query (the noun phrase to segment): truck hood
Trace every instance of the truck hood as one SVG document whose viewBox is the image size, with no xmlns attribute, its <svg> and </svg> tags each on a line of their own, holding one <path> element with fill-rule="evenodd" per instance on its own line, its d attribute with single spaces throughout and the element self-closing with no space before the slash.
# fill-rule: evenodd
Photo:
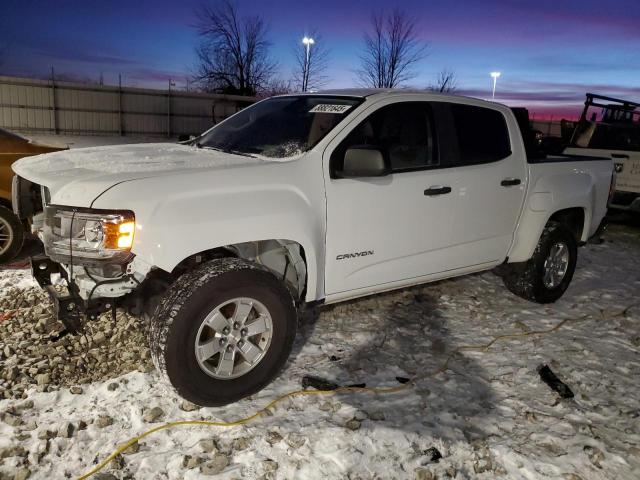
<svg viewBox="0 0 640 480">
<path fill-rule="evenodd" d="M 186 173 L 196 169 L 211 170 L 231 168 L 269 162 L 265 157 L 256 158 L 232 154 L 180 144 L 159 143 L 155 144 L 134 144 L 76 149 L 28 157 L 15 162 L 12 167 L 16 174 L 30 181 L 48 187 L 52 204 L 90 207 L 92 202 L 104 191 L 117 184 L 128 181 L 156 176 Z"/>
</svg>

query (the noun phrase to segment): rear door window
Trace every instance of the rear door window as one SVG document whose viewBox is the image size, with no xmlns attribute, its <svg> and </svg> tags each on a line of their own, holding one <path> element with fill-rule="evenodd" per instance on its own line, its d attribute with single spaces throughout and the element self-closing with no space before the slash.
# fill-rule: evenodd
<svg viewBox="0 0 640 480">
<path fill-rule="evenodd" d="M 459 157 L 457 161 L 457 165 L 470 165 L 488 163 L 498 161 L 508 157 L 511 153 L 510 137 L 504 115 L 496 110 L 471 105 L 451 104 L 451 109 L 458 142 Z"/>
</svg>

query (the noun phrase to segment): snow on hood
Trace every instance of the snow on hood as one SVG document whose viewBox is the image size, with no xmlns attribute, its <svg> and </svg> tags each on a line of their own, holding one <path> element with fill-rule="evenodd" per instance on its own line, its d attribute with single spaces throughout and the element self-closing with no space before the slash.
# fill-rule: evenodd
<svg viewBox="0 0 640 480">
<path fill-rule="evenodd" d="M 75 149 L 28 157 L 15 162 L 12 166 L 15 173 L 28 180 L 49 187 L 52 203 L 66 205 L 87 206 L 105 190 L 118 183 L 161 175 L 183 173 L 195 169 L 220 169 L 267 162 L 266 158 L 255 158 L 231 154 L 179 144 L 157 143 L 155 144 L 133 144 Z"/>
</svg>

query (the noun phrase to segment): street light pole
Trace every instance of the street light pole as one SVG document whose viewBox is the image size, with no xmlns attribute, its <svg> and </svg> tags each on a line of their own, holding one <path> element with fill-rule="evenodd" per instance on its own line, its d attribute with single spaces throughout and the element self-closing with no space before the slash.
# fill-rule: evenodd
<svg viewBox="0 0 640 480">
<path fill-rule="evenodd" d="M 168 84 L 167 108 L 167 138 L 170 138 L 171 132 L 171 87 L 176 85 L 175 84 L 172 80 L 173 79 L 169 79 Z"/>
<path fill-rule="evenodd" d="M 302 41 L 305 46 L 306 52 L 305 57 L 305 61 L 303 73 L 302 86 L 302 91 L 305 92 L 307 91 L 308 87 L 310 56 L 310 48 L 315 42 L 313 38 L 307 37 L 305 36 Z"/>
<path fill-rule="evenodd" d="M 497 80 L 501 75 L 501 72 L 493 71 L 495 72 L 491 72 L 490 74 L 493 79 L 492 99 L 493 100 L 495 100 L 495 95 Z"/>
</svg>

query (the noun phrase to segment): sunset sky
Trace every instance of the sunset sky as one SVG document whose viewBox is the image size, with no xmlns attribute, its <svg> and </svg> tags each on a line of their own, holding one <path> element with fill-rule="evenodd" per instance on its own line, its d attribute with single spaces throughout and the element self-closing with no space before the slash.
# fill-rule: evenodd
<svg viewBox="0 0 640 480">
<path fill-rule="evenodd" d="M 490 71 L 502 71 L 495 99 L 513 105 L 526 105 L 536 116 L 573 117 L 579 110 L 587 91 L 640 101 L 640 0 L 503 0 L 497 1 L 479 0 L 409 1 L 396 3 L 416 20 L 421 38 L 429 44 L 429 54 L 416 68 L 417 76 L 407 86 L 423 88 L 434 82 L 438 72 L 445 68 L 455 72 L 460 93 L 483 98 L 491 97 Z M 106 84 L 115 84 L 120 73 L 126 86 L 165 88 L 170 77 L 182 88 L 194 64 L 194 50 L 198 37 L 193 27 L 198 0 L 164 1 L 26 1 L 4 0 L 0 20 L 0 74 L 23 76 L 46 76 L 52 65 L 57 73 L 69 77 L 98 79 L 102 75 Z M 260 14 L 269 23 L 272 55 L 280 64 L 280 77 L 291 78 L 293 51 L 307 31 L 317 30 L 331 53 L 328 88 L 357 86 L 356 70 L 363 32 L 368 28 L 371 9 L 394 6 L 389 0 L 349 1 L 238 0 L 243 14 Z"/>
</svg>

